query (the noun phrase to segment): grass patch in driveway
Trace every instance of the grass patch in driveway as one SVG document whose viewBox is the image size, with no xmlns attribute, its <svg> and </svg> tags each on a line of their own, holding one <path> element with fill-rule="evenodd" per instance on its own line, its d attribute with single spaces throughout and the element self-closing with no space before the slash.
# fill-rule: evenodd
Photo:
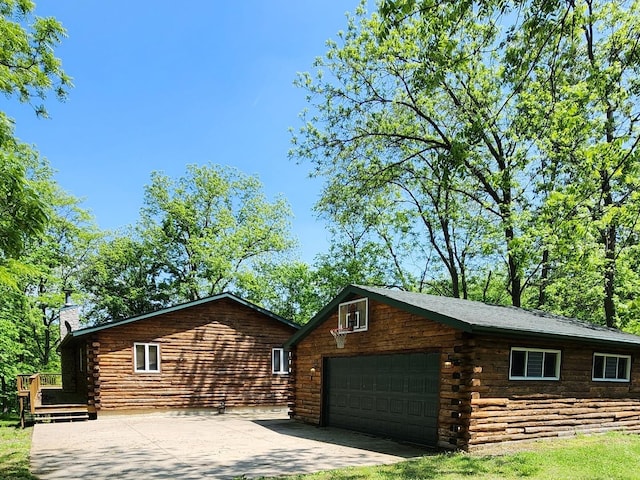
<svg viewBox="0 0 640 480">
<path fill-rule="evenodd" d="M 0 415 L 0 479 L 7 480 L 37 480 L 37 478 L 30 473 L 30 468 L 29 458 L 31 443 L 32 427 L 21 429 L 19 423 L 19 417 L 15 415 Z"/>
<path fill-rule="evenodd" d="M 606 435 L 582 436 L 570 439 L 541 442 L 526 445 L 523 450 L 505 454 L 484 454 L 444 453 L 425 457 L 392 465 L 343 469 L 313 474 L 281 477 L 292 480 L 359 480 L 424 479 L 443 480 L 466 479 L 490 479 L 573 480 L 640 479 L 640 435 L 611 433 Z"/>
</svg>

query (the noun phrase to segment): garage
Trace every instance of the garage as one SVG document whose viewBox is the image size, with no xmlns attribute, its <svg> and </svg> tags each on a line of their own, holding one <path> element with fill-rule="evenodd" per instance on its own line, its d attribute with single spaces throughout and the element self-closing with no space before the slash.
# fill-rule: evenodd
<svg viewBox="0 0 640 480">
<path fill-rule="evenodd" d="M 404 354 L 376 355 L 326 358 L 325 363 L 325 387 L 324 418 L 327 425 L 428 445 L 437 445 L 437 425 L 439 405 L 439 353 L 410 353 Z"/>
</svg>

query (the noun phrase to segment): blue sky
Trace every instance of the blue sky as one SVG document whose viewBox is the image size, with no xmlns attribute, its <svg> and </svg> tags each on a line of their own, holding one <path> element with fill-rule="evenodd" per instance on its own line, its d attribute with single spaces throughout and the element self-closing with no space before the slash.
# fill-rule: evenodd
<svg viewBox="0 0 640 480">
<path fill-rule="evenodd" d="M 290 146 L 289 127 L 299 127 L 298 113 L 306 107 L 305 92 L 292 86 L 297 72 L 311 70 L 314 58 L 327 52 L 325 42 L 346 26 L 346 12 L 355 10 L 357 0 L 293 0 L 197 1 L 180 4 L 166 1 L 78 0 L 52 1 L 38 1 L 36 15 L 57 17 L 69 34 L 57 52 L 75 85 L 66 102 L 46 101 L 51 120 L 37 119 L 29 106 L 12 101 L 3 107 L 16 121 L 16 134 L 22 141 L 34 144 L 57 172 L 55 177 L 64 190 L 82 199 L 102 229 L 115 230 L 136 221 L 142 203 L 143 191 L 152 171 L 159 170 L 176 179 L 185 172 L 187 164 L 215 163 L 229 165 L 259 177 L 270 200 L 280 193 L 291 203 L 294 214 L 292 233 L 299 239 L 302 258 L 307 261 L 328 247 L 326 229 L 311 211 L 320 193 L 321 181 L 308 179 L 309 165 L 298 165 L 286 157 Z"/>
</svg>

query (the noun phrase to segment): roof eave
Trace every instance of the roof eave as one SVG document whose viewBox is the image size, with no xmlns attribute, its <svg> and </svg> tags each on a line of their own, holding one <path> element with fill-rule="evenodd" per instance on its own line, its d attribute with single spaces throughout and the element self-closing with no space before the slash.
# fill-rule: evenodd
<svg viewBox="0 0 640 480">
<path fill-rule="evenodd" d="M 640 340 L 636 342 L 631 341 L 598 338 L 551 333 L 521 330 L 510 329 L 495 327 L 480 326 L 474 325 L 470 333 L 479 334 L 484 334 L 497 336 L 510 337 L 514 339 L 523 339 L 525 335 L 529 338 L 531 337 L 539 339 L 559 341 L 568 341 L 619 348 L 624 347 L 632 349 L 640 349 Z"/>
<path fill-rule="evenodd" d="M 114 328 L 118 326 L 124 325 L 185 309 L 224 299 L 229 299 L 254 310 L 279 322 L 296 329 L 301 329 L 299 325 L 283 318 L 278 315 L 230 293 L 224 293 L 194 301 L 184 303 L 136 316 L 96 326 L 83 328 L 69 333 L 63 340 L 60 345 L 61 347 L 73 339 L 110 328 Z"/>
</svg>

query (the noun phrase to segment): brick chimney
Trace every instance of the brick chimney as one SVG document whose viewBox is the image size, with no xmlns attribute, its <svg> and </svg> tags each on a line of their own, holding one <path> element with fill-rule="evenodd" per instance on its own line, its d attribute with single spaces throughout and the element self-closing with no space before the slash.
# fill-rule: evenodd
<svg viewBox="0 0 640 480">
<path fill-rule="evenodd" d="M 71 290 L 64 290 L 65 296 L 65 305 L 60 310 L 59 316 L 60 324 L 60 335 L 61 341 L 69 333 L 80 328 L 79 317 L 79 306 L 73 304 L 71 300 Z"/>
</svg>

